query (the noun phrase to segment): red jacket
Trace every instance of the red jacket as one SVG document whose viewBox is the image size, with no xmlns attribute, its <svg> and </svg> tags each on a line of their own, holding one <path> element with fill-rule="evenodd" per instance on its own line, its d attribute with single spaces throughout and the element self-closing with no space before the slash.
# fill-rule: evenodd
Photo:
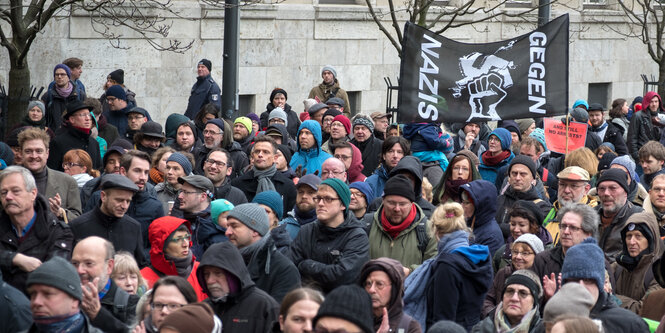
<svg viewBox="0 0 665 333">
<path fill-rule="evenodd" d="M 146 267 L 141 270 L 141 274 L 148 284 L 150 289 L 159 278 L 167 275 L 178 276 L 177 271 L 174 263 L 165 259 L 164 244 L 169 236 L 182 225 L 185 224 L 191 233 L 190 223 L 186 220 L 170 216 L 165 216 L 154 220 L 150 225 L 149 230 L 149 238 L 151 246 L 150 255 L 151 265 Z M 192 262 L 193 266 L 191 272 L 187 278 L 187 280 L 192 286 L 196 292 L 199 301 L 206 300 L 207 296 L 203 291 L 198 281 L 196 273 L 199 265 L 192 254 Z"/>
</svg>

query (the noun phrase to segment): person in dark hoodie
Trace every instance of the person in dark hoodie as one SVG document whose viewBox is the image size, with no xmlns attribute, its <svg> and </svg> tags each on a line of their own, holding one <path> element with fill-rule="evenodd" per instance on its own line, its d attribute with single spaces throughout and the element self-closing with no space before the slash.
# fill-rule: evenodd
<svg viewBox="0 0 665 333">
<path fill-rule="evenodd" d="M 295 140 L 291 138 L 287 131 L 287 127 L 281 124 L 276 123 L 268 126 L 265 131 L 265 135 L 271 136 L 277 144 L 281 144 L 287 146 L 290 150 L 292 155 L 297 149 L 297 144 Z"/>
<path fill-rule="evenodd" d="M 627 145 L 631 156 L 635 161 L 639 161 L 639 149 L 650 140 L 658 141 L 661 137 L 660 128 L 664 127 L 660 121 L 660 117 L 665 111 L 663 107 L 662 99 L 659 94 L 653 91 L 649 91 L 645 95 L 642 101 L 643 109 L 641 112 L 635 112 L 630 119 L 630 123 L 627 136 Z"/>
<path fill-rule="evenodd" d="M 270 95 L 270 102 L 266 106 L 266 111 L 262 112 L 260 116 L 260 123 L 261 129 L 266 130 L 269 126 L 269 115 L 272 110 L 277 107 L 281 107 L 287 116 L 287 130 L 290 137 L 296 137 L 301 122 L 297 114 L 288 103 L 286 103 L 288 96 L 286 91 L 281 88 L 274 88 Z"/>
<path fill-rule="evenodd" d="M 326 293 L 338 286 L 355 283 L 362 267 L 369 259 L 369 244 L 368 237 L 362 225 L 348 209 L 350 201 L 350 191 L 347 185 L 338 179 L 330 178 L 323 181 L 319 186 L 315 200 L 317 217 L 317 221 L 303 225 L 289 248 L 288 256 L 298 268 L 302 278 L 303 284 L 311 283 L 316 284 Z"/>
<path fill-rule="evenodd" d="M 269 332 L 273 323 L 278 320 L 278 304 L 270 295 L 258 288 L 252 280 L 241 255 L 235 246 L 228 242 L 213 244 L 202 256 L 197 274 L 198 281 L 209 298 L 205 300 L 213 309 L 215 313 L 224 322 L 224 333 Z"/>
<path fill-rule="evenodd" d="M 416 197 L 415 203 L 420 207 L 427 218 L 430 218 L 436 207 L 426 200 L 422 195 L 422 180 L 423 176 L 421 163 L 419 159 L 413 156 L 404 156 L 391 171 L 389 175 L 390 178 L 399 174 L 406 176 L 413 184 Z M 368 209 L 368 213 L 376 212 L 383 201 L 383 187 L 380 195 L 375 192 L 377 198 L 373 201 Z"/>
<path fill-rule="evenodd" d="M 461 186 L 471 181 L 476 180 L 481 178 L 477 168 L 477 163 L 478 159 L 472 151 L 464 149 L 458 152 L 452 159 L 444 174 L 441 178 L 438 184 L 436 184 L 433 190 L 433 195 L 432 204 L 435 205 L 452 201 L 462 203 L 461 194 Z"/>
<path fill-rule="evenodd" d="M 197 272 L 199 264 L 191 250 L 191 230 L 190 223 L 186 220 L 170 216 L 166 216 L 157 219 L 149 226 L 149 238 L 151 243 L 150 258 L 150 265 L 145 267 L 141 270 L 141 274 L 150 289 L 161 277 L 168 276 L 179 276 L 185 279 L 193 287 L 199 301 L 203 301 L 208 296 L 204 294 L 197 278 Z"/>
<path fill-rule="evenodd" d="M 316 120 L 306 120 L 300 125 L 296 141 L 297 143 L 297 150 L 293 155 L 289 166 L 295 170 L 303 170 L 302 174 L 319 172 L 316 174 L 321 175 L 321 167 L 324 161 L 332 156 L 321 149 L 322 141 L 321 126 Z"/>
<path fill-rule="evenodd" d="M 388 258 L 377 258 L 366 263 L 361 271 L 359 283 L 365 290 L 369 294 L 372 301 L 372 308 L 374 323 L 374 330 L 378 332 L 386 316 L 388 317 L 389 328 L 391 332 L 420 333 L 422 330 L 419 323 L 403 311 L 404 276 L 401 263 L 396 260 Z"/>
<path fill-rule="evenodd" d="M 426 326 L 430 327 L 435 323 L 441 320 L 449 320 L 454 321 L 463 326 L 467 331 L 480 321 L 480 313 L 484 298 L 493 281 L 490 251 L 487 246 L 478 244 L 470 245 L 468 231 L 459 230 L 442 236 L 438 244 L 438 254 L 433 264 L 431 275 L 426 290 L 427 305 Z"/>
<path fill-rule="evenodd" d="M 495 253 L 504 243 L 504 239 L 501 231 L 495 219 L 497 207 L 496 202 L 497 198 L 495 192 L 491 192 L 496 190 L 493 184 L 485 180 L 476 180 L 469 183 L 462 185 L 462 205 L 464 209 L 464 214 L 467 221 L 467 225 L 472 229 L 474 237 L 474 243 L 488 246 L 490 253 Z"/>
</svg>

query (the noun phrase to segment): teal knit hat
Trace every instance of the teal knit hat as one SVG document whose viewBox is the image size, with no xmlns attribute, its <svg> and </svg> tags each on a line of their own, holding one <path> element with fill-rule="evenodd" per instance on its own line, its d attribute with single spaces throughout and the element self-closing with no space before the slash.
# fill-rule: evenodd
<svg viewBox="0 0 665 333">
<path fill-rule="evenodd" d="M 217 199 L 211 202 L 211 217 L 214 224 L 217 224 L 217 220 L 220 214 L 233 209 L 235 207 L 232 203 L 225 199 Z"/>
<path fill-rule="evenodd" d="M 338 179 L 334 178 L 329 178 L 323 181 L 322 181 L 321 185 L 327 185 L 334 189 L 337 194 L 347 210 L 348 210 L 349 206 L 351 193 L 348 186 L 342 181 Z"/>
</svg>

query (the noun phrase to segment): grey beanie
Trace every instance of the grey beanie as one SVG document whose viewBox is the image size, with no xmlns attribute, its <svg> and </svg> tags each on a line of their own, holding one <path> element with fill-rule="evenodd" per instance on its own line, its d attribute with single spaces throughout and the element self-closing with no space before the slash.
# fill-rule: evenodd
<svg viewBox="0 0 665 333">
<path fill-rule="evenodd" d="M 185 176 L 190 175 L 192 172 L 193 167 L 189 160 L 182 154 L 178 152 L 175 152 L 170 155 L 166 162 L 173 161 L 181 165 L 185 173 Z"/>
<path fill-rule="evenodd" d="M 82 300 L 81 280 L 74 266 L 66 260 L 56 256 L 45 262 L 27 276 L 26 287 L 35 284 L 40 284 L 56 288 L 68 294 L 74 298 L 80 301 Z"/>
<path fill-rule="evenodd" d="M 321 73 L 322 75 L 324 71 L 329 71 L 333 74 L 334 78 L 338 78 L 337 77 L 336 69 L 331 65 L 326 65 L 322 68 Z"/>
<path fill-rule="evenodd" d="M 429 333 L 467 333 L 466 329 L 460 325 L 453 321 L 441 320 L 430 327 L 427 331 Z"/>
<path fill-rule="evenodd" d="M 589 291 L 585 287 L 578 283 L 567 283 L 562 286 L 547 302 L 544 308 L 543 317 L 544 321 L 549 322 L 553 322 L 558 316 L 566 314 L 572 314 L 587 317 L 589 316 L 591 309 L 595 304 L 595 300 Z"/>
<path fill-rule="evenodd" d="M 43 102 L 38 100 L 32 100 L 34 101 L 30 101 L 28 105 L 27 111 L 30 111 L 33 107 L 38 106 L 41 110 L 43 115 L 45 116 L 45 106 Z"/>
<path fill-rule="evenodd" d="M 282 119 L 284 122 L 284 127 L 288 126 L 288 121 L 287 116 L 284 110 L 280 107 L 275 107 L 269 114 L 269 121 L 272 119 L 277 118 Z"/>
<path fill-rule="evenodd" d="M 541 239 L 536 236 L 536 235 L 528 233 L 520 235 L 517 239 L 514 240 L 513 244 L 518 243 L 524 243 L 530 246 L 533 251 L 537 254 L 545 250 Z"/>
<path fill-rule="evenodd" d="M 251 229 L 260 234 L 258 235 L 265 236 L 269 231 L 269 222 L 268 217 L 264 209 L 259 205 L 255 203 L 246 203 L 234 207 L 230 212 L 227 218 L 232 218 L 236 219 Z"/>
</svg>

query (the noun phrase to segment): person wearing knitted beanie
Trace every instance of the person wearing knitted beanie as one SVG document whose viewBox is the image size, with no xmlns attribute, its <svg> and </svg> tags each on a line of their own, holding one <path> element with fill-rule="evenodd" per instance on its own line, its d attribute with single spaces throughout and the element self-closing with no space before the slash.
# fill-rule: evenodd
<svg viewBox="0 0 665 333">
<path fill-rule="evenodd" d="M 216 199 L 211 202 L 211 220 L 225 230 L 227 225 L 227 218 L 229 213 L 235 206 L 229 201 L 225 199 Z"/>
<path fill-rule="evenodd" d="M 567 283 L 562 286 L 547 302 L 544 308 L 543 315 L 543 319 L 546 323 L 553 323 L 558 316 L 569 314 L 585 317 L 589 316 L 591 309 L 596 302 L 590 292 L 579 283 Z"/>
<path fill-rule="evenodd" d="M 497 128 L 490 133 L 488 140 L 488 149 L 481 154 L 481 164 L 477 167 L 482 178 L 483 179 L 493 183 L 495 182 L 499 169 L 504 166 L 509 164 L 515 156 L 510 149 L 512 142 L 512 137 L 510 132 L 504 128 Z"/>
<path fill-rule="evenodd" d="M 325 330 L 329 332 L 335 332 L 344 330 L 348 332 L 354 332 L 373 333 L 374 329 L 371 310 L 372 308 L 370 296 L 360 287 L 356 285 L 346 285 L 336 288 L 326 296 L 325 300 L 321 305 L 316 316 L 313 321 L 314 331 Z"/>
<path fill-rule="evenodd" d="M 269 114 L 268 121 L 268 125 L 271 125 L 275 123 L 281 124 L 280 123 L 286 127 L 288 127 L 288 121 L 286 113 L 281 107 L 275 107 Z"/>
<path fill-rule="evenodd" d="M 268 215 L 269 221 L 270 229 L 277 227 L 282 219 L 283 215 L 283 200 L 280 194 L 275 191 L 265 191 L 260 193 L 259 193 L 253 198 L 252 202 L 258 204 L 265 210 Z"/>
<path fill-rule="evenodd" d="M 233 140 L 239 143 L 244 152 L 249 156 L 251 152 L 251 146 L 252 140 L 254 136 L 252 120 L 247 117 L 239 117 L 235 119 L 233 127 Z"/>
<path fill-rule="evenodd" d="M 159 328 L 160 332 L 167 329 L 173 331 L 181 333 L 222 333 L 222 324 L 219 318 L 214 313 L 211 307 L 206 303 L 202 302 L 198 303 L 188 304 L 168 315 L 161 324 Z"/>
<path fill-rule="evenodd" d="M 274 240 L 269 236 L 269 222 L 267 213 L 262 206 L 253 202 L 236 206 L 230 212 L 227 218 L 228 223 L 226 233 L 230 243 L 234 244 L 239 250 L 246 265 L 251 273 L 252 279 L 258 288 L 266 292 L 278 302 L 290 291 L 301 286 L 300 275 L 295 265 L 274 247 Z M 281 206 L 281 201 L 276 205 Z"/>
<path fill-rule="evenodd" d="M 319 187 L 319 191 L 321 185 L 326 185 L 330 187 L 335 191 L 338 196 L 340 201 L 348 211 L 350 199 L 351 194 L 349 188 L 344 182 L 338 179 L 334 178 L 329 178 L 323 181 L 322 181 Z"/>
</svg>

